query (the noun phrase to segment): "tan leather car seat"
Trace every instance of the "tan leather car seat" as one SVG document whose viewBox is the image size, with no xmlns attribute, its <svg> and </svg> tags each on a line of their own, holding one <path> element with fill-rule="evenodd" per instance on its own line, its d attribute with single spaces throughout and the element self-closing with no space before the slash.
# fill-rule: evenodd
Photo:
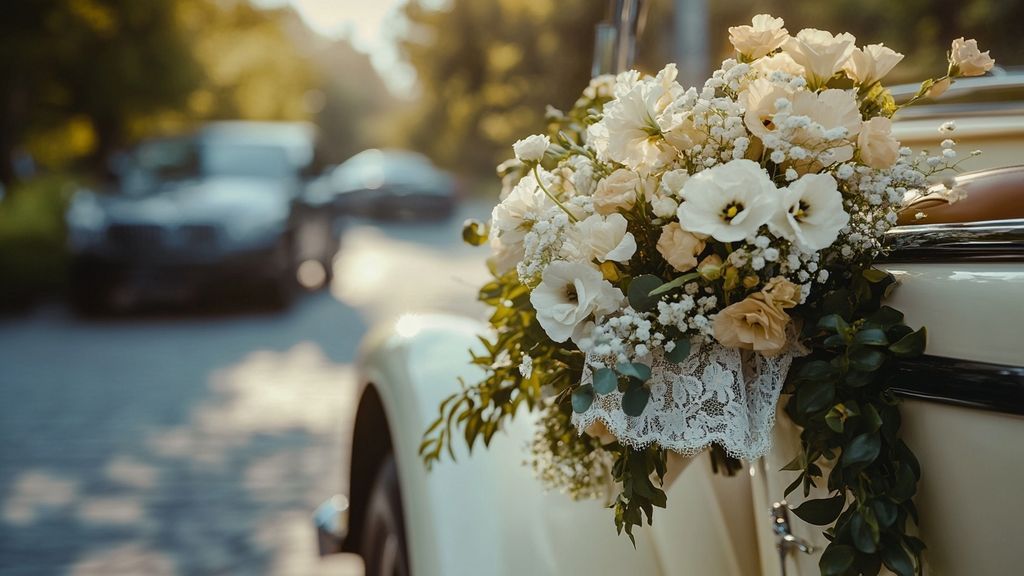
<svg viewBox="0 0 1024 576">
<path fill-rule="evenodd" d="M 953 189 L 967 194 L 965 198 L 951 204 L 947 202 L 941 194 L 933 191 L 907 206 L 900 214 L 898 225 L 958 223 L 1024 218 L 1024 166 L 1014 166 L 969 173 L 957 176 L 952 183 Z M 944 184 L 933 186 L 930 190 L 944 190 Z M 919 219 L 914 216 L 922 212 L 926 217 Z"/>
</svg>

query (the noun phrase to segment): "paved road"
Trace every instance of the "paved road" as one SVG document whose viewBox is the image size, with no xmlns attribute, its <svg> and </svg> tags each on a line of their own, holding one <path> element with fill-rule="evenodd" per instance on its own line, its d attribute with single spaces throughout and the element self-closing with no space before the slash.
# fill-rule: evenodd
<svg viewBox="0 0 1024 576">
<path fill-rule="evenodd" d="M 341 432 L 354 407 L 352 364 L 359 339 L 370 324 L 411 309 L 424 307 L 473 313 L 474 286 L 483 276 L 480 252 L 457 244 L 461 217 L 441 225 L 374 225 L 358 222 L 346 230 L 332 288 L 304 298 L 285 314 L 248 312 L 133 317 L 83 322 L 59 306 L 46 307 L 23 318 L 0 320 L 0 574 L 362 574 L 356 557 L 319 562 L 308 515 L 322 498 L 341 489 L 347 446 Z M 476 216 L 483 207 L 473 206 L 465 210 Z"/>
</svg>

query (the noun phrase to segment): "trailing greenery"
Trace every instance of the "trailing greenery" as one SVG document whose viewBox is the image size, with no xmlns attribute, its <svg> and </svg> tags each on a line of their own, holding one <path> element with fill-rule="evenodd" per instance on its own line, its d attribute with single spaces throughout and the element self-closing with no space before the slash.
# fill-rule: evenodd
<svg viewBox="0 0 1024 576">
<path fill-rule="evenodd" d="M 924 351 L 926 332 L 924 327 L 916 331 L 904 324 L 902 313 L 881 303 L 885 293 L 895 285 L 893 276 L 869 267 L 835 279 L 831 291 L 803 313 L 804 318 L 820 320 L 806 323 L 804 333 L 814 350 L 789 377 L 786 390 L 791 393 L 785 412 L 801 427 L 801 454 L 783 469 L 800 473 L 785 494 L 802 487 L 805 497 L 822 480 L 830 496 L 806 501 L 793 512 L 807 523 L 828 527 L 825 532 L 830 542 L 820 560 L 822 575 L 878 574 L 882 565 L 901 576 L 920 573 L 923 541 L 907 533 L 908 520 L 917 523 L 918 512 L 912 500 L 921 472 L 917 459 L 899 434 L 901 421 L 898 403 L 891 393 L 887 369 L 898 358 L 916 356 Z"/>
</svg>

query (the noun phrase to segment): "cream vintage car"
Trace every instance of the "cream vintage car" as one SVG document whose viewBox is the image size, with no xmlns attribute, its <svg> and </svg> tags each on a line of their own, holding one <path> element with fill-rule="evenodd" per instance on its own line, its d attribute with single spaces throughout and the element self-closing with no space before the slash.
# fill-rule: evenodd
<svg viewBox="0 0 1024 576">
<path fill-rule="evenodd" d="M 365 340 L 360 359 L 360 400 L 351 435 L 351 457 L 346 496 L 330 499 L 316 513 L 322 552 L 353 551 L 364 556 L 368 575 L 458 576 L 463 575 L 818 575 L 818 556 L 826 544 L 820 530 L 790 515 L 782 494 L 793 473 L 779 470 L 798 451 L 798 431 L 784 414 L 778 418 L 773 452 L 733 478 L 712 474 L 709 458 L 698 457 L 683 465 L 667 493 L 671 506 L 638 534 L 636 548 L 615 532 L 610 513 L 597 501 L 574 501 L 562 494 L 545 492 L 523 461 L 534 421 L 524 412 L 484 450 L 457 453 L 428 472 L 417 453 L 424 430 L 436 418 L 439 402 L 458 389 L 460 377 L 471 383 L 481 375 L 467 360 L 487 324 L 468 318 L 409 314 L 376 330 Z M 1019 101 L 978 105 L 979 96 L 1009 90 L 1018 98 L 1024 84 L 1015 75 L 960 82 L 944 99 L 896 122 L 899 138 L 913 147 L 936 146 L 938 124 L 955 118 L 960 149 L 984 148 L 972 167 L 985 170 L 960 176 L 953 184 L 969 195 L 953 206 L 925 199 L 907 209 L 904 224 L 890 233 L 893 252 L 881 265 L 901 281 L 890 302 L 905 313 L 908 325 L 929 327 L 927 355 L 898 365 L 891 374 L 904 403 L 904 435 L 926 471 L 916 496 L 922 538 L 927 542 L 925 573 L 939 576 L 1024 574 L 1024 543 L 1019 528 L 1024 509 L 1024 339 L 1024 167 L 990 168 L 1024 162 L 1024 120 Z"/>
</svg>

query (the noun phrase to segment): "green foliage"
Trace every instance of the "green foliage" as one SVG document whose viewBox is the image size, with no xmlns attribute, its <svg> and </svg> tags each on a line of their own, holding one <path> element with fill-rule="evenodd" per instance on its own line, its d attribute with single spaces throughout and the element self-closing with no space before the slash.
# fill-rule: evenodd
<svg viewBox="0 0 1024 576">
<path fill-rule="evenodd" d="M 0 279 L 0 307 L 14 306 L 18 307 L 40 294 L 60 290 L 66 281 L 65 270 L 67 257 L 64 211 L 73 186 L 69 179 L 61 176 L 49 176 L 15 185 L 0 203 Z"/>
<path fill-rule="evenodd" d="M 624 530 L 635 547 L 634 527 L 643 525 L 645 515 L 647 524 L 653 523 L 653 507 L 665 508 L 668 497 L 660 487 L 666 471 L 667 461 L 667 451 L 655 446 L 651 446 L 643 450 L 619 447 L 612 470 L 612 479 L 621 484 L 622 488 L 613 505 L 616 529 L 621 534 Z"/>
<path fill-rule="evenodd" d="M 882 564 L 901 576 L 914 574 L 921 564 L 922 542 L 907 534 L 907 519 L 916 522 L 916 512 L 912 500 L 921 473 L 917 460 L 899 436 L 900 417 L 898 405 L 888 389 L 890 384 L 885 368 L 893 358 L 920 354 L 925 347 L 925 329 L 914 331 L 902 323 L 904 315 L 880 302 L 895 279 L 881 270 L 870 269 L 846 275 L 834 274 L 830 291 L 821 299 L 800 312 L 805 317 L 821 319 L 806 333 L 814 352 L 792 372 L 785 389 L 792 394 L 785 410 L 801 428 L 801 455 L 784 469 L 800 472 L 787 493 L 802 486 L 805 495 L 823 479 L 830 497 L 806 501 L 793 512 L 808 523 L 830 526 L 827 533 L 831 541 L 819 563 L 823 575 L 876 574 Z M 830 463 L 832 469 L 825 478 L 822 461 Z"/>
</svg>

